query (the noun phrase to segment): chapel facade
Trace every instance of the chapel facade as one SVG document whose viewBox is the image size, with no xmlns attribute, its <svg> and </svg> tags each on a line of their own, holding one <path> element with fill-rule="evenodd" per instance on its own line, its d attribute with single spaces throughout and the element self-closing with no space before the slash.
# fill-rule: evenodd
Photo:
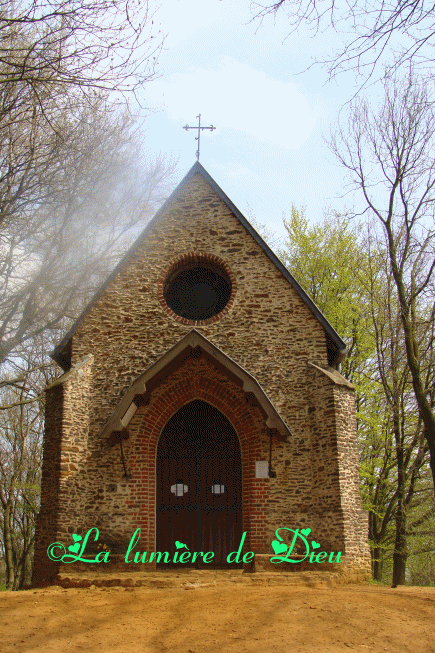
<svg viewBox="0 0 435 653">
<path fill-rule="evenodd" d="M 48 559 L 47 548 L 55 542 L 72 545 L 72 536 L 96 528 L 113 561 L 122 559 L 136 529 L 141 529 L 137 551 L 157 552 L 193 551 L 214 552 L 212 566 L 228 567 L 227 555 L 243 542 L 243 551 L 256 554 L 245 567 L 248 572 L 269 567 L 277 528 L 304 529 L 324 552 L 342 552 L 340 567 L 356 579 L 370 577 L 370 558 L 367 540 L 367 519 L 358 492 L 358 460 L 354 388 L 337 370 L 346 353 L 344 342 L 284 266 L 198 161 L 156 215 L 52 355 L 65 372 L 46 392 L 46 427 L 43 458 L 41 506 L 36 529 L 34 584 L 50 582 L 60 570 L 60 562 Z M 153 565 L 135 565 L 135 570 L 146 571 Z M 293 534 L 280 530 L 284 543 Z M 198 556 L 195 565 L 211 566 Z"/>
</svg>

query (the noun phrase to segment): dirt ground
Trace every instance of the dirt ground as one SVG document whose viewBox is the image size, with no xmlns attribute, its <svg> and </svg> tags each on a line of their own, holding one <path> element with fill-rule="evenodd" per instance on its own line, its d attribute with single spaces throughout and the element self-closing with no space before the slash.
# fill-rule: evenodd
<svg viewBox="0 0 435 653">
<path fill-rule="evenodd" d="M 435 588 L 401 587 L 395 589 L 371 585 L 305 586 L 253 586 L 231 583 L 212 585 L 191 583 L 187 588 L 121 588 L 63 589 L 59 587 L 0 594 L 0 650 L 4 653 L 32 652 L 37 651 L 119 653 L 235 653 L 247 651 L 253 653 L 323 653 L 354 652 L 435 653 Z"/>
</svg>

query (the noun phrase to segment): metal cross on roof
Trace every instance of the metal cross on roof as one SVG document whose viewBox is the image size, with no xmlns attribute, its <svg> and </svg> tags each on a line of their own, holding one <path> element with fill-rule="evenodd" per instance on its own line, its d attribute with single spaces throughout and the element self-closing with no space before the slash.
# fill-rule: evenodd
<svg viewBox="0 0 435 653">
<path fill-rule="evenodd" d="M 201 130 L 203 130 L 207 129 L 211 131 L 212 131 L 217 128 L 212 125 L 207 127 L 201 126 L 201 115 L 200 113 L 197 117 L 199 122 L 198 126 L 192 127 L 187 125 L 183 127 L 186 130 L 193 129 L 197 129 L 198 131 L 198 136 L 194 139 L 198 141 L 198 148 L 196 152 L 196 156 L 198 161 L 199 161 L 200 151 L 200 134 Z"/>
</svg>

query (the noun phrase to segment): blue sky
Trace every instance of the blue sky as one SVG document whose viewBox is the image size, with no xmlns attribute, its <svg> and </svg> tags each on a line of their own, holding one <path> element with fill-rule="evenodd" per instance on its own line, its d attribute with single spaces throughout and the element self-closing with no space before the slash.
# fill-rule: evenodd
<svg viewBox="0 0 435 653">
<path fill-rule="evenodd" d="M 315 57 L 328 56 L 337 44 L 333 30 L 312 39 L 302 34 L 288 36 L 289 29 L 284 14 L 275 21 L 271 16 L 261 24 L 252 21 L 249 0 L 165 0 L 153 18 L 167 36 L 164 50 L 160 58 L 158 79 L 148 84 L 141 101 L 151 111 L 145 111 L 146 145 L 151 153 L 161 152 L 179 159 L 179 181 L 195 162 L 195 132 L 182 130 L 183 126 L 197 124 L 196 116 L 201 113 L 202 124 L 217 126 L 214 132 L 202 132 L 200 161 L 224 191 L 248 219 L 252 216 L 280 235 L 285 234 L 281 215 L 289 215 L 293 204 L 306 207 L 308 218 L 315 223 L 327 207 L 341 210 L 354 204 L 352 196 L 342 199 L 344 173 L 323 141 L 344 103 L 351 98 L 356 89 L 352 74 L 341 75 L 337 81 L 326 83 L 327 71 L 317 66 L 303 73 Z"/>
</svg>

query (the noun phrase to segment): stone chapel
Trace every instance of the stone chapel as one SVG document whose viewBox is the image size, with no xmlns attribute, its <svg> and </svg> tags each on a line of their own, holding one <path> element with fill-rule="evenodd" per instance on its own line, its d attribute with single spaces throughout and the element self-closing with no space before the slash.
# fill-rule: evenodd
<svg viewBox="0 0 435 653">
<path fill-rule="evenodd" d="M 367 520 L 358 492 L 358 454 L 353 386 L 338 372 L 346 352 L 344 342 L 286 268 L 198 161 L 164 204 L 52 354 L 65 373 L 46 390 L 46 425 L 43 454 L 41 506 L 36 528 L 33 584 L 51 582 L 62 565 L 48 558 L 47 549 L 54 542 L 72 545 L 72 534 L 85 535 L 89 528 L 99 528 L 99 543 L 111 551 L 111 561 L 98 565 L 108 571 L 123 557 L 134 532 L 140 527 L 139 551 L 172 551 L 181 544 L 191 551 L 214 551 L 213 567 L 226 567 L 228 553 L 237 550 L 244 533 L 243 550 L 256 554 L 244 570 L 283 569 L 270 563 L 277 528 L 308 529 L 323 551 L 343 552 L 339 567 L 355 579 L 370 577 L 370 558 L 367 540 Z M 131 570 L 147 571 L 151 565 L 129 565 Z"/>
</svg>

